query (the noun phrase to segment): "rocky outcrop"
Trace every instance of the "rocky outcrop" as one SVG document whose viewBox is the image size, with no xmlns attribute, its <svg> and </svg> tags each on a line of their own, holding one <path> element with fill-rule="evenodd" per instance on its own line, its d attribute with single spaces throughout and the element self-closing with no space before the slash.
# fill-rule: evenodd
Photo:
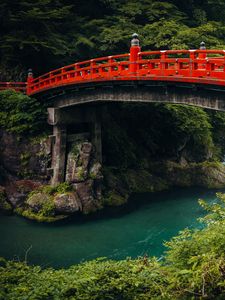
<svg viewBox="0 0 225 300">
<path fill-rule="evenodd" d="M 26 179 L 28 180 L 15 180 L 11 182 L 7 182 L 5 189 L 7 194 L 8 199 L 12 206 L 15 208 L 23 205 L 29 193 L 41 186 L 41 182 L 37 181 L 30 180 Z"/>
<path fill-rule="evenodd" d="M 104 174 L 104 178 L 105 188 L 103 200 L 103 205 L 112 206 L 122 205 L 126 203 L 130 194 L 136 192 L 153 192 L 162 191 L 174 186 L 179 187 L 192 187 L 192 186 L 208 188 L 225 188 L 225 166 L 221 163 L 215 162 L 189 163 L 182 164 L 171 161 L 162 161 L 160 162 L 149 163 L 148 169 L 129 169 L 124 171 L 117 169 L 105 169 Z"/>
<path fill-rule="evenodd" d="M 9 187 L 10 200 L 18 213 L 28 218 L 35 219 L 39 221 L 44 221 L 51 222 L 60 218 L 60 216 L 64 217 L 77 212 L 87 214 L 95 211 L 101 208 L 102 182 L 101 164 L 95 160 L 95 155 L 93 147 L 90 142 L 85 141 L 83 142 L 77 142 L 72 145 L 67 157 L 67 165 L 66 176 L 67 182 L 54 187 L 46 185 L 41 185 L 41 183 L 36 181 L 26 180 L 15 181 L 14 185 Z"/>
<path fill-rule="evenodd" d="M 187 187 L 194 186 L 210 188 L 221 188 L 225 187 L 225 167 L 222 163 L 214 162 L 191 163 L 183 165 L 171 161 L 167 161 L 167 162 L 155 164 L 153 168 L 155 174 L 163 178 L 168 184 L 172 186 Z"/>
<path fill-rule="evenodd" d="M 101 199 L 101 191 L 102 181 L 101 164 L 95 160 L 95 153 L 92 144 L 86 141 L 81 143 L 77 142 L 72 145 L 67 160 L 66 181 L 71 183 L 76 193 L 80 200 L 82 208 L 82 213 L 87 213 L 95 211 L 101 207 L 100 201 Z"/>
</svg>

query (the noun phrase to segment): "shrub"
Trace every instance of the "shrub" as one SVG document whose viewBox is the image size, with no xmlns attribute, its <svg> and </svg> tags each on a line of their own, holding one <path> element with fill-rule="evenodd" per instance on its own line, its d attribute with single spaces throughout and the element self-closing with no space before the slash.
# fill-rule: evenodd
<svg viewBox="0 0 225 300">
<path fill-rule="evenodd" d="M 46 108 L 42 105 L 35 99 L 27 96 L 21 93 L 16 92 L 12 90 L 6 90 L 0 92 L 0 105 L 1 109 L 0 114 L 0 126 L 10 132 L 18 134 L 25 134 L 23 133 L 32 134 L 36 134 L 42 132 L 46 126 L 45 127 L 42 125 L 46 124 Z"/>
</svg>

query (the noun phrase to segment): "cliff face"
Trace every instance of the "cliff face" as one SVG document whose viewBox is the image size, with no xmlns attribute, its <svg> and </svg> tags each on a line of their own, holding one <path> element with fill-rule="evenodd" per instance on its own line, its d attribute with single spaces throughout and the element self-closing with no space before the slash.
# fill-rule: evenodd
<svg viewBox="0 0 225 300">
<path fill-rule="evenodd" d="M 28 193 L 39 186 L 48 182 L 49 178 L 48 169 L 50 158 L 50 145 L 47 139 L 30 140 L 26 137 L 20 137 L 0 129 L 0 168 L 1 172 L 0 179 L 0 184 L 5 187 L 7 198 L 14 207 L 16 207 L 24 202 Z"/>
</svg>

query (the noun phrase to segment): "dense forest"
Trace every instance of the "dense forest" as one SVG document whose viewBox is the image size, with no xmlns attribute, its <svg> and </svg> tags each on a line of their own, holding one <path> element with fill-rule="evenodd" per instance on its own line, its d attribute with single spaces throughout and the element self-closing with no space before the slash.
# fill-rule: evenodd
<svg viewBox="0 0 225 300">
<path fill-rule="evenodd" d="M 169 0 L 165 1 L 147 0 L 92 0 L 87 2 L 76 0 L 38 0 L 34 2 L 30 0 L 5 0 L 0 2 L 0 77 L 2 81 L 11 80 L 21 80 L 25 78 L 27 68 L 33 68 L 36 75 L 60 66 L 82 60 L 104 55 L 109 55 L 128 52 L 131 33 L 136 32 L 140 35 L 142 50 L 159 49 L 183 49 L 198 48 L 201 41 L 205 41 L 207 48 L 223 49 L 225 45 L 224 37 L 225 31 L 225 3 L 221 0 Z"/>
</svg>

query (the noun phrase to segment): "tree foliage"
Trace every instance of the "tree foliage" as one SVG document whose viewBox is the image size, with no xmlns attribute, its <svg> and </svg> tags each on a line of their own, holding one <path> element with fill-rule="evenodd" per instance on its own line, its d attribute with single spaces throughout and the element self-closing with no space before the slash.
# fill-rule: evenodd
<svg viewBox="0 0 225 300">
<path fill-rule="evenodd" d="M 108 107 L 108 113 L 103 121 L 103 152 L 106 157 L 105 165 L 127 168 L 140 167 L 143 163 L 143 158 L 150 161 L 168 159 L 180 162 L 183 158 L 189 162 L 201 162 L 207 160 L 212 160 L 222 159 L 224 154 L 224 143 L 223 132 L 225 128 L 224 113 L 214 112 L 210 112 L 194 106 L 166 104 L 114 104 Z"/>
<path fill-rule="evenodd" d="M 46 110 L 43 105 L 42 105 L 35 99 L 14 91 L 10 90 L 0 91 L 0 126 L 10 132 L 18 134 L 30 134 L 30 135 L 43 133 L 42 130 L 44 131 L 46 120 Z"/>
</svg>

